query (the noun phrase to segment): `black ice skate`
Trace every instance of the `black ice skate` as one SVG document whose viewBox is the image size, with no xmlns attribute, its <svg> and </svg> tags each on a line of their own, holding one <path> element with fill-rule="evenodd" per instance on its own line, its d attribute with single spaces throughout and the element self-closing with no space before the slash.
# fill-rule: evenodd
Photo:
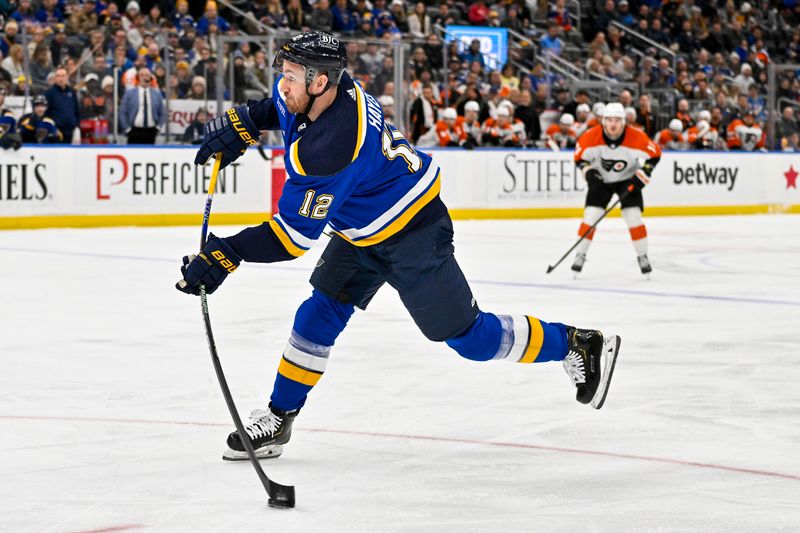
<svg viewBox="0 0 800 533">
<path fill-rule="evenodd" d="M 586 259 L 586 255 L 579 253 L 575 255 L 575 259 L 571 267 L 571 269 L 577 273 L 581 272 Z"/>
<path fill-rule="evenodd" d="M 640 267 L 642 274 L 648 274 L 652 272 L 652 268 L 648 258 L 646 254 L 638 256 L 638 263 Z"/>
<path fill-rule="evenodd" d="M 255 410 L 250 413 L 250 423 L 244 429 L 249 436 L 257 458 L 276 458 L 282 454 L 284 444 L 290 440 L 293 421 L 297 414 L 298 410 L 286 412 L 273 408 L 270 403 L 269 411 Z M 223 459 L 233 461 L 248 460 L 248 455 L 240 438 L 238 432 L 234 431 L 227 438 L 228 449 L 223 453 Z"/>
<path fill-rule="evenodd" d="M 608 391 L 621 341 L 620 337 L 613 335 L 605 336 L 599 331 L 567 327 L 568 341 L 568 354 L 563 363 L 566 372 L 577 389 L 576 399 L 580 402 L 586 404 L 590 403 L 596 409 L 600 409 L 603 405 Z"/>
</svg>

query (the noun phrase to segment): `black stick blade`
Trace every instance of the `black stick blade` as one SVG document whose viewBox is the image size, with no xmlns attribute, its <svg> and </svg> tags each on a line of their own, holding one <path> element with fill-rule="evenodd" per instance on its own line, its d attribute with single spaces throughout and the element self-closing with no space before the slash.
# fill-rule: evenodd
<svg viewBox="0 0 800 533">
<path fill-rule="evenodd" d="M 268 506 L 275 508 L 295 508 L 295 491 L 294 486 L 286 486 L 270 481 L 269 491 L 270 497 L 268 501 Z"/>
<path fill-rule="evenodd" d="M 552 272 L 553 269 L 554 271 L 554 267 L 552 266 L 548 266 L 546 273 L 548 274 Z"/>
</svg>

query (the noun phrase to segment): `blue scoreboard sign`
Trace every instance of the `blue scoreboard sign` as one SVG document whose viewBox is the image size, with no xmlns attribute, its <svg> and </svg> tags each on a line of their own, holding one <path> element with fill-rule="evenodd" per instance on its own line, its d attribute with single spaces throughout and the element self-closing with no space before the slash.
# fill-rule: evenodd
<svg viewBox="0 0 800 533">
<path fill-rule="evenodd" d="M 460 48 L 462 51 L 469 47 L 472 40 L 477 39 L 480 43 L 480 50 L 484 56 L 487 67 L 493 70 L 499 70 L 507 60 L 508 33 L 506 28 L 493 28 L 477 26 L 468 26 L 448 25 L 445 29 L 447 33 L 447 40 L 457 39 L 461 43 Z"/>
</svg>

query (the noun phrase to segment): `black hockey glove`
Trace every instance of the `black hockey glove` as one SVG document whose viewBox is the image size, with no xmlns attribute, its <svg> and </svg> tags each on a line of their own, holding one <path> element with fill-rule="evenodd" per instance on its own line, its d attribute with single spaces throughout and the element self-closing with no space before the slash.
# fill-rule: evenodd
<svg viewBox="0 0 800 533">
<path fill-rule="evenodd" d="M 200 295 L 200 285 L 204 285 L 207 294 L 212 294 L 230 273 L 236 270 L 242 260 L 224 240 L 210 234 L 207 242 L 200 254 L 183 257 L 183 265 L 181 269 L 183 277 L 176 285 L 177 289 L 187 294 Z"/>
<path fill-rule="evenodd" d="M 638 176 L 634 175 L 633 177 L 629 179 L 626 183 L 626 189 L 632 192 L 636 192 L 640 191 L 644 188 L 646 184 Z"/>
<path fill-rule="evenodd" d="M 584 173 L 585 180 L 589 186 L 597 186 L 602 184 L 602 178 L 600 173 L 597 169 L 591 168 Z"/>
<path fill-rule="evenodd" d="M 216 152 L 221 152 L 223 156 L 220 168 L 224 168 L 243 154 L 249 146 L 257 144 L 260 136 L 260 132 L 251 118 L 246 105 L 240 105 L 227 110 L 223 115 L 215 118 L 206 124 L 204 132 L 204 137 L 195 159 L 195 164 L 204 165 Z"/>
</svg>

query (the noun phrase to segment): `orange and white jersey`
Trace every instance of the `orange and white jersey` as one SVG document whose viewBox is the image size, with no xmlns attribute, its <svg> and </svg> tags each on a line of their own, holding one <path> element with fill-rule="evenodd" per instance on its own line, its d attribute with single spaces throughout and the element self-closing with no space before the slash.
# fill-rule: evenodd
<svg viewBox="0 0 800 533">
<path fill-rule="evenodd" d="M 566 133 L 564 132 L 559 124 L 555 123 L 550 126 L 545 132 L 545 136 L 548 141 L 552 141 L 557 146 L 562 149 L 574 147 L 578 136 L 572 127 L 568 128 Z"/>
<path fill-rule="evenodd" d="M 706 149 L 716 148 L 719 136 L 716 128 L 699 124 L 689 128 L 685 133 L 687 141 L 691 146 L 696 147 L 700 145 Z"/>
<path fill-rule="evenodd" d="M 648 160 L 661 158 L 661 149 L 643 131 L 632 128 L 626 128 L 619 144 L 608 145 L 605 140 L 602 126 L 596 126 L 584 133 L 579 139 L 575 149 L 574 158 L 576 165 L 583 161 L 599 171 L 604 182 L 613 183 L 630 179 L 640 167 L 639 163 L 640 159 Z"/>
<path fill-rule="evenodd" d="M 481 137 L 482 132 L 482 128 L 480 122 L 474 120 L 471 124 L 467 122 L 464 116 L 458 116 L 456 120 L 456 127 L 460 129 L 464 136 L 463 138 L 466 139 L 468 135 L 472 136 L 474 141 L 479 142 Z"/>
<path fill-rule="evenodd" d="M 740 149 L 746 151 L 752 151 L 758 148 L 764 147 L 765 143 L 765 136 L 763 130 L 755 124 L 748 127 L 741 119 L 734 119 L 728 127 L 728 147 L 732 149 Z"/>
<path fill-rule="evenodd" d="M 523 125 L 522 133 L 523 137 L 520 137 L 520 130 L 518 126 L 515 126 L 515 123 L 509 123 L 503 126 L 499 125 L 496 119 L 488 118 L 484 123 L 482 129 L 483 133 L 495 138 L 502 144 L 509 142 L 521 145 L 524 141 L 524 127 Z"/>
<path fill-rule="evenodd" d="M 447 146 L 453 142 L 457 144 L 466 139 L 466 135 L 457 119 L 451 128 L 444 120 L 438 120 L 435 127 L 439 144 L 439 146 Z"/>
<path fill-rule="evenodd" d="M 668 128 L 666 128 L 658 132 L 655 141 L 662 150 L 688 150 L 687 136 L 683 133 L 678 133 Z"/>
</svg>

